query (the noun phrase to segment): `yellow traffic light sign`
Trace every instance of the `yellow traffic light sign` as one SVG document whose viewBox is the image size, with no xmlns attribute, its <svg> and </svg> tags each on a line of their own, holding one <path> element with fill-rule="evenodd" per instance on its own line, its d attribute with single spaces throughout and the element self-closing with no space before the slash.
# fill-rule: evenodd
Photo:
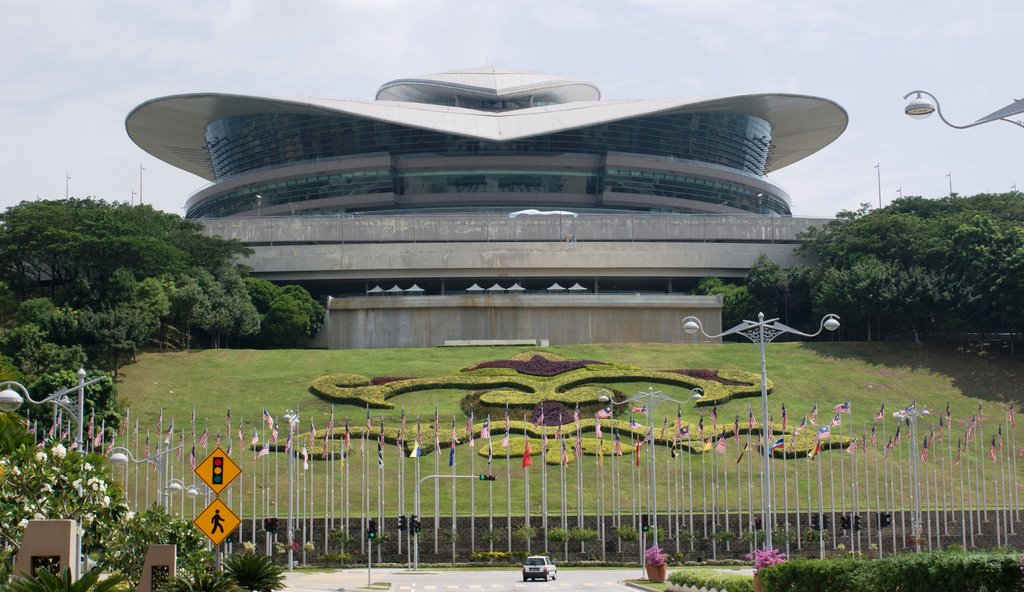
<svg viewBox="0 0 1024 592">
<path fill-rule="evenodd" d="M 193 522 L 211 541 L 214 545 L 218 545 L 240 525 L 240 518 L 223 502 L 219 498 L 215 498 L 211 503 Z"/>
<path fill-rule="evenodd" d="M 214 492 L 218 494 L 241 474 L 241 468 L 218 446 L 206 459 L 196 466 L 194 471 L 205 484 Z"/>
</svg>

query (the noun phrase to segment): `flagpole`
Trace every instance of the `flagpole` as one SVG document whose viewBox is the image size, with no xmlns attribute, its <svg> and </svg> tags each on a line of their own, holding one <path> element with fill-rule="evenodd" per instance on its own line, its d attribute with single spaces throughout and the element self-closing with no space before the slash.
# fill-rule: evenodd
<svg viewBox="0 0 1024 592">
<path fill-rule="evenodd" d="M 726 458 L 723 458 L 721 463 L 723 471 L 724 485 L 722 490 L 724 495 L 722 496 L 724 508 L 723 516 L 724 520 L 724 527 L 726 532 L 730 531 L 729 524 L 729 494 L 728 463 Z M 730 541 L 727 538 L 726 543 L 726 550 L 731 551 Z M 720 437 L 725 437 L 724 432 Z"/>
<path fill-rule="evenodd" d="M 530 484 L 529 473 L 530 463 L 528 465 L 524 455 L 524 486 L 525 490 L 524 501 L 524 517 L 525 525 L 528 529 L 530 525 L 530 500 L 529 486 Z M 528 419 L 524 412 L 523 426 L 524 444 L 524 451 L 528 448 L 529 437 L 527 431 Z M 531 548 L 532 536 L 527 542 L 527 553 L 529 553 Z"/>
<path fill-rule="evenodd" d="M 470 474 L 475 476 L 475 448 L 474 444 L 475 426 L 473 423 L 474 418 L 472 406 L 470 412 L 469 419 L 467 423 L 467 439 L 469 443 L 470 469 Z M 475 491 L 476 487 L 471 485 L 470 490 L 470 547 L 471 553 L 475 552 Z"/>
<path fill-rule="evenodd" d="M 636 439 L 631 426 L 630 435 L 632 444 L 631 457 L 629 464 L 631 469 L 631 488 L 630 503 L 632 518 L 632 525 L 634 529 L 638 529 L 637 518 L 639 513 L 637 506 L 638 499 L 636 479 L 636 468 L 632 457 L 635 456 Z"/>
<path fill-rule="evenodd" d="M 863 457 L 864 472 L 865 478 L 865 494 L 864 501 L 865 515 L 867 526 L 866 541 L 867 539 L 870 548 L 872 537 L 871 533 L 872 525 L 870 513 L 870 503 L 871 493 L 868 454 L 868 442 L 866 428 L 864 428 L 862 443 L 863 447 L 862 453 Z M 863 543 L 860 539 L 860 535 L 858 533 L 858 543 L 863 552 Z M 877 502 L 876 504 L 876 512 L 877 510 Z"/>
<path fill-rule="evenodd" d="M 511 503 L 511 491 L 512 487 L 511 476 L 510 449 L 511 445 L 510 440 L 505 447 L 506 457 L 506 490 L 507 494 L 506 523 L 507 549 L 510 554 L 512 551 L 512 530 L 511 523 L 512 519 L 511 514 L 512 510 Z M 506 438 L 510 437 L 510 428 L 506 424 Z M 506 408 L 506 419 L 508 410 Z"/>
<path fill-rule="evenodd" d="M 785 543 L 786 555 L 791 554 L 789 510 L 788 483 L 788 454 L 785 445 L 783 445 L 782 475 L 784 486 L 784 498 L 783 502 L 784 510 L 784 519 Z M 797 501 L 797 508 L 796 512 L 799 516 L 799 506 Z M 785 435 L 785 429 L 783 429 L 783 438 Z M 800 498 L 798 494 L 797 500 Z"/>
<path fill-rule="evenodd" d="M 1009 431 L 1010 445 L 1008 453 L 1008 458 L 1012 467 L 1013 475 L 1013 493 L 1012 500 L 1014 516 L 1014 521 L 1020 521 L 1019 487 L 1019 483 L 1017 475 L 1017 462 L 1014 462 L 1013 455 L 1017 450 L 1015 442 L 1015 413 L 1013 405 L 1013 401 L 1011 401 L 1008 417 L 1010 418 L 1010 427 Z"/>
<path fill-rule="evenodd" d="M 817 453 L 815 455 L 814 460 L 817 466 L 818 480 L 818 499 L 819 529 L 819 558 L 824 559 L 825 553 L 824 530 L 823 493 L 823 483 L 821 466 L 822 462 L 819 458 L 820 454 L 824 449 L 821 446 L 820 435 L 816 434 L 817 441 L 816 444 Z M 833 523 L 833 531 L 835 526 Z"/>
<path fill-rule="evenodd" d="M 712 506 L 712 513 L 711 526 L 712 534 L 711 538 L 712 546 L 712 559 L 717 561 L 717 547 L 718 543 L 716 538 L 718 522 L 717 508 L 718 496 L 718 474 L 717 449 L 712 458 L 712 482 L 711 486 L 712 490 L 711 502 Z M 715 445 L 717 448 L 717 441 Z"/>
<path fill-rule="evenodd" d="M 942 506 L 941 511 L 943 526 L 943 536 L 949 536 L 948 521 L 950 504 L 947 495 L 947 491 L 948 487 L 946 478 L 947 474 L 946 465 L 946 456 L 941 454 L 942 453 L 936 450 L 941 466 L 942 484 L 941 488 L 942 492 Z M 940 424 L 939 437 L 942 438 L 942 426 Z M 947 451 L 949 450 L 948 441 L 945 447 Z M 946 425 L 948 432 L 951 427 Z"/>
<path fill-rule="evenodd" d="M 989 522 L 989 514 L 987 492 L 987 482 L 984 458 L 985 452 L 983 448 L 984 439 L 981 407 L 979 406 L 979 418 L 977 428 L 978 429 L 977 440 L 979 442 L 977 447 L 979 451 L 980 473 L 981 494 L 980 503 L 982 510 L 983 522 Z"/>
<path fill-rule="evenodd" d="M 548 554 L 548 538 L 547 534 L 549 529 L 548 516 L 547 483 L 547 464 L 546 460 L 549 446 L 546 423 L 544 418 L 542 409 L 538 427 L 541 429 L 541 447 L 540 451 L 541 465 L 541 529 L 544 533 L 543 538 L 544 553 Z M 565 503 L 564 474 L 564 465 L 560 464 L 563 484 L 561 496 L 563 507 Z M 561 416 L 559 419 L 559 431 L 561 424 Z"/>
<path fill-rule="evenodd" d="M 706 540 L 708 537 L 708 519 L 707 496 L 706 461 L 706 450 L 707 446 L 705 436 L 700 434 L 701 440 L 700 444 L 701 460 L 702 501 L 703 536 Z"/>
<path fill-rule="evenodd" d="M 975 549 L 975 533 L 980 534 L 980 518 L 977 507 L 977 497 L 975 496 L 972 503 L 972 495 L 975 493 L 976 489 L 972 481 L 972 472 L 971 467 L 972 455 L 969 448 L 971 443 L 967 438 L 967 434 L 965 431 L 964 446 L 964 451 L 967 454 L 962 456 L 962 463 L 966 464 L 967 474 L 967 500 L 970 540 L 970 547 Z"/>
<path fill-rule="evenodd" d="M 455 474 L 456 476 L 455 445 L 457 432 L 456 431 L 456 419 L 453 414 L 452 431 L 453 438 L 451 447 L 449 463 L 452 477 L 451 482 L 452 505 L 451 528 L 454 534 L 457 530 L 457 506 L 456 483 Z M 452 563 L 455 563 L 456 543 L 455 536 L 451 536 L 451 541 Z"/>
<path fill-rule="evenodd" d="M 436 556 L 439 552 L 439 534 L 440 516 L 439 512 L 440 505 L 439 498 L 440 494 L 439 487 L 439 479 L 435 477 L 434 482 L 434 552 Z M 435 402 L 434 431 L 434 440 L 435 446 L 434 463 L 435 465 L 434 474 L 439 476 L 439 464 L 440 450 L 438 442 L 439 440 L 439 422 L 437 405 Z"/>
<path fill-rule="evenodd" d="M 748 527 L 750 534 L 750 550 L 752 554 L 754 550 L 758 546 L 756 540 L 756 531 L 754 527 L 753 481 L 753 454 L 747 454 L 748 478 Z M 753 437 L 751 425 L 752 415 L 748 404 L 748 422 L 747 443 L 746 450 L 750 452 L 750 446 Z"/>
<path fill-rule="evenodd" d="M 488 481 L 488 504 L 489 508 L 488 517 L 488 529 L 489 551 L 494 551 L 493 535 L 493 517 L 494 513 L 493 506 L 493 482 Z M 486 420 L 486 424 L 488 428 L 488 473 L 493 475 L 493 453 L 490 417 L 488 412 Z"/>
<path fill-rule="evenodd" d="M 971 528 L 972 546 L 973 548 L 973 519 L 970 519 L 966 513 L 967 504 L 965 500 L 964 477 L 963 479 L 964 467 L 962 460 L 962 449 L 959 437 L 958 439 L 958 460 L 956 461 L 959 467 L 961 506 L 961 520 L 962 542 L 964 548 L 967 549 L 967 529 Z"/>
<path fill-rule="evenodd" d="M 875 484 L 875 501 L 876 515 L 886 511 L 879 496 L 879 464 L 876 460 L 874 464 Z M 876 522 L 876 529 L 879 558 L 884 557 L 884 551 L 882 537 L 882 527 L 880 523 Z M 883 465 L 883 474 L 886 460 L 884 453 L 881 465 Z M 884 412 L 883 415 L 883 431 L 882 440 L 885 441 L 884 426 Z M 874 425 L 872 434 L 875 434 Z M 885 499 L 887 500 L 887 495 L 884 495 Z M 869 529 L 871 522 L 869 518 Z M 870 529 L 869 531 L 869 541 L 870 539 Z"/>
</svg>

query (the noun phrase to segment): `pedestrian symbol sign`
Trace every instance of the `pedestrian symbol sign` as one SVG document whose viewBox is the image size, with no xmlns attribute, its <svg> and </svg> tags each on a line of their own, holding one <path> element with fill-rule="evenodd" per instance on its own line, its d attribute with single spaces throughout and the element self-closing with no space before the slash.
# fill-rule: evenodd
<svg viewBox="0 0 1024 592">
<path fill-rule="evenodd" d="M 195 472 L 203 482 L 207 484 L 214 493 L 218 494 L 241 474 L 241 468 L 218 446 L 210 455 L 195 468 Z"/>
<path fill-rule="evenodd" d="M 235 513 L 223 502 L 219 498 L 215 498 L 212 502 L 193 522 L 211 541 L 214 545 L 218 545 L 239 526 L 241 521 Z"/>
</svg>

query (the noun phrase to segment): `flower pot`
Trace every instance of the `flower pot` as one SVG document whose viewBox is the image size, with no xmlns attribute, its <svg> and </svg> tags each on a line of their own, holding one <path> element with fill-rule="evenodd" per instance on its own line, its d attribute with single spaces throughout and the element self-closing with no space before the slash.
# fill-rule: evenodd
<svg viewBox="0 0 1024 592">
<path fill-rule="evenodd" d="M 647 578 L 649 582 L 656 583 L 661 583 L 665 581 L 667 572 L 667 564 L 656 565 L 648 564 L 644 567 L 646 567 Z"/>
</svg>

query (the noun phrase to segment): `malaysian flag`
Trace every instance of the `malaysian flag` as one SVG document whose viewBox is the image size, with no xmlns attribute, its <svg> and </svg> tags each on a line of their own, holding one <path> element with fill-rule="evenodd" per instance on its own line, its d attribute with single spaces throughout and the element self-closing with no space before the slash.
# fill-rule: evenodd
<svg viewBox="0 0 1024 592">
<path fill-rule="evenodd" d="M 899 410 L 893 413 L 893 417 L 900 419 L 905 419 L 911 415 L 915 411 L 916 407 L 916 402 L 912 402 L 911 404 L 906 407 Z"/>
<path fill-rule="evenodd" d="M 189 459 L 190 466 L 193 471 L 195 470 L 196 462 L 196 457 L 195 448 L 194 445 L 191 449 Z"/>
<path fill-rule="evenodd" d="M 440 453 L 439 428 L 439 424 L 438 411 L 435 405 L 435 414 L 433 420 L 433 425 L 434 445 L 435 453 Z"/>
<path fill-rule="evenodd" d="M 579 432 L 577 432 L 575 442 L 575 454 L 577 460 L 581 460 L 583 455 L 582 445 L 582 441 Z"/>
<path fill-rule="evenodd" d="M 740 440 L 739 415 L 736 415 L 733 428 L 734 432 L 734 438 L 738 444 Z"/>
<path fill-rule="evenodd" d="M 231 412 L 229 407 L 226 414 L 226 439 L 230 439 L 231 433 Z M 173 418 L 172 421 L 173 424 Z"/>
<path fill-rule="evenodd" d="M 948 425 L 952 426 L 951 413 L 950 406 L 950 402 L 947 401 L 947 404 L 944 413 L 946 421 Z M 1012 401 L 1011 403 L 1011 409 L 1012 407 Z"/>
<path fill-rule="evenodd" d="M 576 427 L 577 431 L 579 430 L 579 404 L 577 403 L 573 413 L 573 420 Z"/>
<path fill-rule="evenodd" d="M 163 411 L 161 406 L 159 413 L 157 423 L 157 432 L 158 436 L 163 434 Z"/>
<path fill-rule="evenodd" d="M 884 418 L 884 403 L 883 403 L 873 419 L 873 423 L 878 423 L 878 422 L 883 420 Z"/>
<path fill-rule="evenodd" d="M 597 411 L 596 416 L 599 419 L 612 419 L 612 412 L 610 408 L 602 408 Z"/>
<path fill-rule="evenodd" d="M 535 426 L 539 427 L 539 426 L 544 424 L 545 422 L 544 410 L 542 406 L 540 412 L 540 413 L 537 419 L 534 423 Z"/>
<path fill-rule="evenodd" d="M 955 459 L 954 464 L 959 465 L 961 464 L 962 450 L 962 442 L 960 438 L 958 438 L 957 451 Z"/>
<path fill-rule="evenodd" d="M 457 430 L 454 417 L 453 419 L 451 430 L 451 436 L 452 446 L 461 443 L 457 436 Z M 543 416 L 543 411 L 542 414 Z"/>
<path fill-rule="evenodd" d="M 199 445 L 205 450 L 207 449 L 208 441 L 208 432 L 205 428 L 199 440 Z"/>
<path fill-rule="evenodd" d="M 619 435 L 618 430 L 614 430 L 615 441 L 614 444 L 613 454 L 620 457 L 623 455 L 622 444 Z"/>
<path fill-rule="evenodd" d="M 717 433 L 717 423 L 718 419 L 717 404 L 715 404 L 712 409 L 710 413 L 710 418 L 713 424 L 713 431 Z"/>
<path fill-rule="evenodd" d="M 686 425 L 681 428 L 678 434 L 679 439 L 681 439 L 686 438 L 688 441 L 690 434 L 689 427 L 690 426 Z"/>
<path fill-rule="evenodd" d="M 846 452 L 850 454 L 854 454 L 857 450 L 858 444 L 857 439 L 854 437 L 848 447 L 846 448 Z"/>
<path fill-rule="evenodd" d="M 817 430 L 816 435 L 817 439 L 830 438 L 831 426 L 827 424 Z"/>
<path fill-rule="evenodd" d="M 483 439 L 489 439 L 491 436 L 491 430 L 490 426 L 489 413 L 486 417 L 481 429 L 480 438 Z"/>
<path fill-rule="evenodd" d="M 507 448 L 509 445 L 510 432 L 506 431 L 503 438 L 501 442 L 501 446 L 505 448 Z"/>
<path fill-rule="evenodd" d="M 632 429 L 636 429 L 641 428 L 643 427 L 635 421 L 635 420 L 631 415 L 629 423 L 629 427 Z"/>
<path fill-rule="evenodd" d="M 402 407 L 400 421 L 400 425 L 397 440 L 401 441 L 405 441 L 405 428 L 407 421 L 403 405 Z"/>
<path fill-rule="evenodd" d="M 170 427 L 164 436 L 164 442 L 166 445 L 170 445 L 173 436 L 174 430 L 174 419 L 172 418 Z"/>
<path fill-rule="evenodd" d="M 752 431 L 755 427 L 755 419 L 749 404 L 748 405 L 748 429 Z"/>
<path fill-rule="evenodd" d="M 896 430 L 894 439 L 893 444 L 894 447 L 899 445 L 901 441 L 901 437 L 900 432 L 902 426 L 898 425 Z"/>
<path fill-rule="evenodd" d="M 569 460 L 568 453 L 564 439 L 561 442 L 561 461 L 563 466 L 568 465 Z"/>
<path fill-rule="evenodd" d="M 806 428 L 807 424 L 807 418 L 806 413 L 800 423 L 794 431 L 793 436 L 794 439 L 800 432 Z"/>
<path fill-rule="evenodd" d="M 698 427 L 698 431 L 699 435 L 702 440 L 704 439 L 704 428 L 703 415 L 701 414 L 699 418 Z"/>
<path fill-rule="evenodd" d="M 351 433 L 350 429 L 349 420 L 347 416 L 346 419 L 344 433 L 344 445 L 346 450 L 350 449 L 351 443 Z"/>
<path fill-rule="evenodd" d="M 633 413 L 638 413 L 642 415 L 646 415 L 647 414 L 647 410 L 646 405 L 642 406 L 632 406 L 631 411 Z"/>
<path fill-rule="evenodd" d="M 876 428 L 874 424 L 873 423 L 872 429 L 870 433 L 870 441 L 872 445 L 874 445 L 876 440 Z"/>
<path fill-rule="evenodd" d="M 603 438 L 602 437 L 602 431 L 600 421 L 596 416 L 594 421 L 595 431 L 595 437 L 599 439 Z"/>
<path fill-rule="evenodd" d="M 507 434 L 510 430 L 509 404 L 507 403 L 503 418 L 505 430 Z"/>
<path fill-rule="evenodd" d="M 177 448 L 176 456 L 176 460 L 181 460 L 183 452 L 184 442 L 184 429 L 180 434 L 179 440 L 179 444 Z"/>
<path fill-rule="evenodd" d="M 965 442 L 969 442 L 971 439 L 977 426 L 977 419 L 975 415 L 972 415 L 971 419 L 967 422 L 966 438 Z"/>
<path fill-rule="evenodd" d="M 126 435 L 129 423 L 129 409 L 126 408 L 124 416 L 118 431 L 118 436 L 124 436 Z M 51 431 L 50 435 L 52 438 L 52 432 L 53 428 L 51 426 Z M 1011 405 L 1012 408 L 1012 402 Z"/>
<path fill-rule="evenodd" d="M 883 455 L 883 459 L 887 458 L 892 449 L 893 449 L 894 445 L 892 437 L 890 437 L 889 442 L 884 446 Z"/>
<path fill-rule="evenodd" d="M 926 462 L 928 458 L 929 439 L 927 435 L 922 439 L 922 448 L 920 454 L 920 459 L 922 462 Z"/>
<path fill-rule="evenodd" d="M 90 416 L 90 417 L 87 429 L 86 439 L 89 440 L 93 439 L 94 435 L 94 426 L 95 412 L 93 411 Z M 28 432 L 32 432 L 30 420 L 26 417 L 26 429 Z"/>
<path fill-rule="evenodd" d="M 262 414 L 264 422 L 266 423 L 268 428 L 272 428 L 274 425 L 274 421 L 273 417 L 269 414 L 268 410 L 264 406 Z"/>
<path fill-rule="evenodd" d="M 147 432 L 144 451 L 143 458 L 148 458 L 150 455 L 150 440 L 149 435 Z"/>
<path fill-rule="evenodd" d="M 838 404 L 833 407 L 833 411 L 836 413 L 851 413 L 851 401 L 847 401 L 842 403 Z"/>
<path fill-rule="evenodd" d="M 284 451 L 287 453 L 291 451 L 292 449 L 292 435 L 290 429 L 287 435 L 285 447 Z"/>
<path fill-rule="evenodd" d="M 1008 414 L 1008 421 L 1011 428 L 1015 428 L 1015 421 L 1014 404 L 1012 400 L 1009 405 Z"/>
<path fill-rule="evenodd" d="M 271 433 L 271 443 L 276 445 L 279 435 L 279 430 L 278 423 L 274 422 L 272 426 Z"/>
<path fill-rule="evenodd" d="M 993 437 L 991 443 L 988 454 L 989 461 L 995 462 L 997 458 L 996 439 L 997 438 Z"/>
<path fill-rule="evenodd" d="M 258 430 L 254 429 L 253 435 L 251 441 L 251 446 L 255 446 L 259 443 L 259 439 Z"/>
<path fill-rule="evenodd" d="M 311 451 L 314 447 L 316 433 L 315 426 L 312 420 L 310 420 L 310 431 L 308 435 L 308 447 Z M 383 429 L 382 434 L 383 436 Z"/>
<path fill-rule="evenodd" d="M 715 449 L 718 454 L 725 454 L 726 450 L 726 440 L 724 435 L 719 435 Z"/>
<path fill-rule="evenodd" d="M 269 447 L 269 442 L 264 442 L 262 447 L 254 458 L 254 463 L 256 458 L 261 458 L 268 455 L 270 450 Z"/>
<path fill-rule="evenodd" d="M 784 432 L 786 431 L 788 416 L 784 402 L 781 405 L 781 416 L 782 426 L 781 430 Z"/>
<path fill-rule="evenodd" d="M 809 421 L 811 425 L 817 425 L 817 405 L 815 404 L 812 408 L 812 409 L 809 416 Z"/>
<path fill-rule="evenodd" d="M 999 426 L 997 432 L 997 437 L 996 435 L 998 445 L 998 449 L 1001 450 L 1003 445 L 1003 437 L 1001 431 L 1001 426 Z"/>
<path fill-rule="evenodd" d="M 840 426 L 841 424 L 841 415 L 837 413 L 831 421 L 831 425 L 836 426 Z"/>
</svg>

